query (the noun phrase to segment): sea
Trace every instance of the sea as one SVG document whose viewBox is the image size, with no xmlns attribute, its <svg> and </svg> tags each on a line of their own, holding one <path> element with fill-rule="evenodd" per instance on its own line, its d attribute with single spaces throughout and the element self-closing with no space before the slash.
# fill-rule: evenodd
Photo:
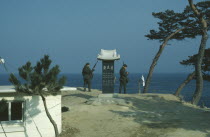
<svg viewBox="0 0 210 137">
<path fill-rule="evenodd" d="M 170 94 L 174 94 L 176 90 L 183 81 L 187 78 L 188 74 L 184 73 L 154 73 L 148 90 L 148 93 L 155 93 Z M 129 76 L 129 81 L 127 85 L 127 93 L 130 94 L 134 94 L 139 93 L 139 80 L 140 80 L 143 74 L 146 80 L 147 74 L 143 73 L 142 74 L 138 73 L 130 73 Z M 67 74 L 62 74 L 59 76 L 66 76 L 67 80 L 65 86 L 76 87 L 83 87 L 83 79 L 82 74 L 69 74 L 65 73 Z M 197 81 L 193 80 L 191 82 L 187 84 L 181 92 L 181 96 L 185 101 L 190 102 L 195 91 L 196 86 L 196 82 Z M 209 108 L 210 108 L 210 82 L 206 81 L 204 81 L 204 86 L 201 99 L 200 100 L 198 105 L 203 105 Z M 94 76 L 92 80 L 92 88 L 101 90 L 102 88 L 102 74 L 94 74 Z M 6 74 L 0 74 L 0 85 L 11 85 L 11 84 L 8 79 L 10 75 Z M 116 74 L 115 91 L 117 94 L 119 90 L 119 76 L 120 75 Z M 141 83 L 140 87 L 140 91 L 143 91 L 143 87 Z"/>
</svg>

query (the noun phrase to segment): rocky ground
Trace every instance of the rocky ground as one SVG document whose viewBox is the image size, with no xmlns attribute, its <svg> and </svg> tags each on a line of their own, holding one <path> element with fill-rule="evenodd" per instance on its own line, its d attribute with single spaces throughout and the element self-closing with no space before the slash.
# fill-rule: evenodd
<svg viewBox="0 0 210 137">
<path fill-rule="evenodd" d="M 63 124 L 61 137 L 210 137 L 210 109 L 197 107 L 185 102 L 181 101 L 173 95 L 167 94 L 119 94 L 116 99 L 110 99 L 98 98 L 98 95 L 102 92 L 97 90 L 92 90 L 92 92 L 84 92 L 79 88 L 75 91 L 66 91 L 62 93 L 62 106 L 69 107 L 69 111 L 62 113 L 62 124 Z"/>
</svg>

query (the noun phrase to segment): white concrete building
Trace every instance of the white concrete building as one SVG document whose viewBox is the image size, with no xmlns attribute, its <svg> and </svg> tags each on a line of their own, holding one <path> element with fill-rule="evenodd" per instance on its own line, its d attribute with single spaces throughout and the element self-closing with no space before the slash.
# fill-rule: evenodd
<svg viewBox="0 0 210 137">
<path fill-rule="evenodd" d="M 54 129 L 47 116 L 46 115 L 43 103 L 41 97 L 36 95 L 31 96 L 20 93 L 17 93 L 12 86 L 0 86 L 0 100 L 5 99 L 8 101 L 8 102 L 4 110 L 5 111 L 0 112 L 0 137 L 53 137 L 55 136 Z M 61 120 L 61 95 L 57 95 L 55 96 L 47 96 L 46 99 L 48 109 L 52 117 L 57 124 L 59 132 L 60 134 L 62 125 Z"/>
</svg>

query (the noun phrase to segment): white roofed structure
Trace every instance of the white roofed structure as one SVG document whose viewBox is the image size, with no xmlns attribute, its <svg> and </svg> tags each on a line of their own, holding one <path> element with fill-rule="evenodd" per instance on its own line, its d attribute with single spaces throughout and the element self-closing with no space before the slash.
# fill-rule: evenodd
<svg viewBox="0 0 210 137">
<path fill-rule="evenodd" d="M 0 86 L 0 94 L 3 93 L 16 93 L 15 87 L 11 85 L 9 86 Z M 64 91 L 68 91 L 77 90 L 77 88 L 73 87 L 64 86 L 61 90 L 61 92 Z"/>
<path fill-rule="evenodd" d="M 0 93 L 15 93 L 16 91 L 14 87 L 15 86 L 0 86 Z"/>
<path fill-rule="evenodd" d="M 41 97 L 38 95 L 30 95 L 21 93 L 16 91 L 14 86 L 0 86 L 0 101 L 2 101 L 2 99 L 6 99 L 6 104 L 4 109 L 0 112 L 0 137 L 55 137 L 55 134 L 54 129 L 51 123 L 46 115 L 43 102 Z M 57 125 L 59 133 L 61 133 L 62 129 L 61 104 L 61 96 L 62 95 L 58 94 L 54 96 L 50 95 L 46 96 L 46 100 L 48 109 L 53 119 Z M 66 86 L 61 89 L 61 93 L 63 91 L 76 90 L 76 88 L 72 87 L 68 87 Z"/>
<path fill-rule="evenodd" d="M 120 59 L 120 55 L 118 53 L 117 55 L 116 49 L 112 50 L 107 50 L 101 49 L 100 55 L 99 53 L 97 59 L 102 60 L 119 60 Z"/>
</svg>

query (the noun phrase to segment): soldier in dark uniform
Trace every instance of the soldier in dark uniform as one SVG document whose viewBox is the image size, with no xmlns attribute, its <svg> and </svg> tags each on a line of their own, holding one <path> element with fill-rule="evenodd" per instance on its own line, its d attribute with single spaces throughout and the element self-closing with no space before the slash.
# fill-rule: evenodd
<svg viewBox="0 0 210 137">
<path fill-rule="evenodd" d="M 86 64 L 83 69 L 82 72 L 84 83 L 84 91 L 86 91 L 86 85 L 88 85 L 88 90 L 90 93 L 91 89 L 91 81 L 93 77 L 93 73 L 94 69 L 92 71 L 90 68 L 90 63 L 86 63 Z"/>
<path fill-rule="evenodd" d="M 120 94 L 123 86 L 124 90 L 124 94 L 126 94 L 126 86 L 128 82 L 128 77 L 127 79 L 128 74 L 127 70 L 126 72 L 127 66 L 125 63 L 120 70 L 120 83 L 119 92 Z"/>
</svg>

